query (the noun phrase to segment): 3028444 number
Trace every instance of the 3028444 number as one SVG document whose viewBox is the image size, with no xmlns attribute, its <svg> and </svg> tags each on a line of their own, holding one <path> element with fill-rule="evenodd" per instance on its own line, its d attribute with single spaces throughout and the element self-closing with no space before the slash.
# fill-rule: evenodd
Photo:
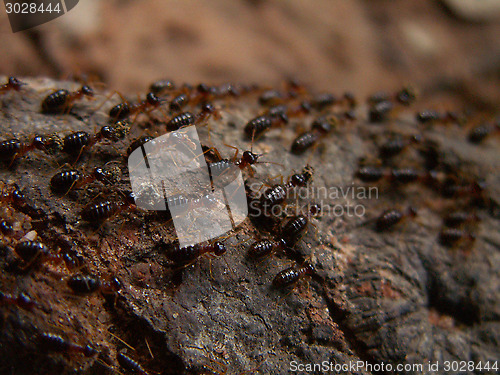
<svg viewBox="0 0 500 375">
<path fill-rule="evenodd" d="M 498 371 L 498 362 L 496 361 L 477 362 L 471 361 L 444 361 L 444 371 L 449 372 L 463 372 L 467 371 L 471 372 L 476 371 L 482 372 L 483 371 Z"/>
<path fill-rule="evenodd" d="M 38 4 L 36 3 L 9 3 L 5 3 L 7 15 L 12 13 L 17 14 L 27 14 L 48 13 L 59 13 L 62 11 L 59 2 L 53 6 L 51 2 Z"/>
</svg>

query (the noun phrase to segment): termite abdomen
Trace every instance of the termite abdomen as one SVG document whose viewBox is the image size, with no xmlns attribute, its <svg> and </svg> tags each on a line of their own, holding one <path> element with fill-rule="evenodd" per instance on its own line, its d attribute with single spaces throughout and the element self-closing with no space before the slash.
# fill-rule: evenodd
<svg viewBox="0 0 500 375">
<path fill-rule="evenodd" d="M 244 129 L 245 134 L 249 138 L 257 138 L 267 130 L 271 128 L 272 122 L 269 116 L 264 115 L 255 118 L 249 121 L 246 125 Z"/>
<path fill-rule="evenodd" d="M 110 109 L 109 113 L 109 117 L 115 121 L 127 119 L 131 114 L 131 109 L 129 104 L 124 102 L 117 105 Z"/>
<path fill-rule="evenodd" d="M 303 133 L 296 138 L 293 142 L 291 148 L 291 152 L 294 154 L 299 155 L 303 153 L 311 147 L 316 144 L 320 137 L 318 133 L 310 131 Z"/>
<path fill-rule="evenodd" d="M 376 231 L 380 232 L 388 230 L 393 228 L 397 224 L 404 219 L 410 217 L 415 217 L 417 214 L 415 210 L 410 206 L 406 212 L 402 212 L 396 209 L 387 210 L 383 212 L 381 216 L 377 218 L 375 225 Z"/>
<path fill-rule="evenodd" d="M 281 289 L 291 286 L 297 283 L 301 279 L 307 275 L 314 276 L 315 272 L 314 266 L 310 262 L 306 262 L 300 266 L 293 266 L 278 273 L 273 280 L 273 287 Z"/>
<path fill-rule="evenodd" d="M 90 275 L 77 274 L 72 276 L 68 279 L 67 284 L 74 292 L 84 294 L 89 294 L 94 292 L 98 290 L 101 286 L 101 282 L 96 276 Z"/>
<path fill-rule="evenodd" d="M 142 375 L 148 375 L 146 371 L 142 368 L 142 366 L 132 359 L 124 354 L 120 352 L 119 354 L 118 352 L 117 358 L 118 362 L 122 368 L 132 373 L 136 373 Z"/>
<path fill-rule="evenodd" d="M 82 219 L 89 222 L 101 222 L 111 217 L 120 210 L 120 205 L 117 203 L 109 201 L 105 201 L 90 206 L 83 209 L 81 213 Z"/>
<path fill-rule="evenodd" d="M 63 147 L 62 152 L 72 155 L 78 155 L 84 147 L 88 145 L 91 139 L 91 137 L 89 133 L 81 131 L 70 134 L 63 139 Z"/>
<path fill-rule="evenodd" d="M 192 125 L 195 121 L 195 117 L 192 113 L 188 112 L 184 112 L 172 118 L 166 125 L 166 129 L 169 131 L 174 131 L 186 126 Z"/>
</svg>

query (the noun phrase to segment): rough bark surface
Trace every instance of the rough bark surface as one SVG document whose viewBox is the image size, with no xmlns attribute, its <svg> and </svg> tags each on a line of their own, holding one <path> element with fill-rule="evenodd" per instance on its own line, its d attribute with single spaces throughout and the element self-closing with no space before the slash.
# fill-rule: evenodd
<svg viewBox="0 0 500 375">
<path fill-rule="evenodd" d="M 224 240 L 229 250 L 221 258 L 202 257 L 191 266 L 178 270 L 169 263 L 159 243 L 171 241 L 173 227 L 161 216 L 139 210 L 121 213 L 97 227 L 82 221 L 78 213 L 94 199 L 120 199 L 117 188 L 129 189 L 124 153 L 132 139 L 147 133 L 154 136 L 164 133 L 164 121 L 171 117 L 167 110 L 151 112 L 152 120 L 139 115 L 129 137 L 114 144 L 100 143 L 81 154 L 76 166 L 86 171 L 112 161 L 124 169 L 121 182 L 115 186 L 104 186 L 97 182 L 62 196 L 54 194 L 49 187 L 50 179 L 64 163 L 74 163 L 74 159 L 35 151 L 0 169 L 0 181 L 5 192 L 15 183 L 24 191 L 28 205 L 19 210 L 7 202 L 1 209 L 2 217 L 18 224 L 17 238 L 2 234 L 1 291 L 8 294 L 25 293 L 40 305 L 30 311 L 14 306 L 2 306 L 0 342 L 1 373 L 84 374 L 130 373 L 118 364 L 117 353 L 124 352 L 152 374 L 247 373 L 280 374 L 289 372 L 290 362 L 307 363 L 362 361 L 391 364 L 423 364 L 440 360 L 441 366 L 445 360 L 495 361 L 500 359 L 500 227 L 497 198 L 500 190 L 500 161 L 497 138 L 487 138 L 481 146 L 467 143 L 466 130 L 456 125 L 423 127 L 414 123 L 413 114 L 424 105 L 419 102 L 393 116 L 392 120 L 382 124 L 368 124 L 364 104 L 357 107 L 358 120 L 340 126 L 319 142 L 319 147 L 297 157 L 288 150 L 299 128 L 308 128 L 317 113 L 289 121 L 289 125 L 271 130 L 253 143 L 253 151 L 264 154 L 260 160 L 282 164 L 257 164 L 253 178 L 244 172 L 250 182 L 274 184 L 273 176 L 288 176 L 309 164 L 315 168 L 313 189 L 366 186 L 354 177 L 360 157 L 377 157 L 377 145 L 387 138 L 388 132 L 421 133 L 438 143 L 446 165 L 485 181 L 489 207 L 476 210 L 482 219 L 477 229 L 477 240 L 470 246 L 447 249 L 437 242 L 442 213 L 461 202 L 440 197 L 437 193 L 416 183 L 402 188 L 379 183 L 379 199 L 321 197 L 298 199 L 299 207 L 319 200 L 324 207 L 340 204 L 360 204 L 366 208 L 365 218 L 325 215 L 309 223 L 309 230 L 299 243 L 297 258 L 310 259 L 320 276 L 300 282 L 290 293 L 270 287 L 275 274 L 290 266 L 291 258 L 280 254 L 255 263 L 245 257 L 249 243 L 261 237 L 277 238 L 275 233 L 265 233 L 248 219 Z M 101 92 L 95 101 L 79 100 L 68 115 L 45 115 L 39 110 L 42 99 L 55 88 L 78 89 L 75 83 L 32 78 L 21 92 L 6 92 L 0 98 L 2 139 L 14 137 L 30 141 L 34 134 L 68 134 L 81 129 L 93 134 L 107 122 L 106 113 L 116 100 L 109 101 L 94 113 L 107 94 Z M 252 143 L 244 138 L 243 125 L 263 111 L 254 94 L 242 97 L 214 101 L 223 116 L 198 129 L 206 144 L 215 146 L 225 158 L 235 152 L 224 143 L 247 151 Z M 76 271 L 50 262 L 20 270 L 12 248 L 22 235 L 32 231 L 54 251 L 80 258 L 82 265 Z M 92 273 L 106 280 L 115 275 L 123 286 L 116 295 L 93 294 L 86 296 L 74 295 L 65 282 L 75 272 Z M 412 206 L 418 208 L 418 217 L 387 233 L 376 233 L 371 223 L 362 224 L 380 214 L 385 208 Z M 77 353 L 55 353 L 39 345 L 42 332 L 52 332 L 75 344 L 94 346 L 100 354 L 87 358 Z M 420 167 L 420 153 L 411 148 L 395 159 L 395 164 Z"/>
</svg>

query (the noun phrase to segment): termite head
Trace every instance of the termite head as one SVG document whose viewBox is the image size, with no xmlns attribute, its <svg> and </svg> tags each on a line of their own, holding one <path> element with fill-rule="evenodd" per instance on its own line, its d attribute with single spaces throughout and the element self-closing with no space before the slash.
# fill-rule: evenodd
<svg viewBox="0 0 500 375">
<path fill-rule="evenodd" d="M 33 141 L 33 147 L 39 150 L 45 150 L 47 140 L 44 136 L 36 135 Z"/>
<path fill-rule="evenodd" d="M 63 147 L 63 140 L 56 134 L 52 134 L 47 136 L 43 137 L 43 149 L 45 153 L 52 155 L 62 151 Z"/>
<path fill-rule="evenodd" d="M 415 208 L 410 206 L 409 208 L 408 206 L 407 212 L 407 216 L 411 218 L 413 218 L 417 216 L 417 212 Z"/>
<path fill-rule="evenodd" d="M 98 353 L 98 351 L 90 346 L 91 345 L 86 345 L 83 349 L 83 351 L 82 351 L 85 357 L 91 357 Z"/>
<path fill-rule="evenodd" d="M 418 134 L 417 134 L 410 136 L 410 142 L 414 144 L 418 144 L 422 142 L 422 136 Z"/>
<path fill-rule="evenodd" d="M 206 103 L 201 107 L 202 112 L 209 114 L 215 113 L 216 112 L 216 108 L 211 104 L 210 103 Z"/>
<path fill-rule="evenodd" d="M 131 205 L 135 205 L 135 194 L 132 192 L 129 192 L 125 193 L 125 201 L 126 203 Z"/>
<path fill-rule="evenodd" d="M 309 214 L 314 217 L 319 216 L 321 213 L 321 206 L 317 204 L 314 204 L 309 207 Z"/>
<path fill-rule="evenodd" d="M 413 87 L 407 86 L 409 87 L 405 87 L 396 94 L 396 99 L 399 103 L 407 106 L 413 103 L 417 98 L 417 92 Z"/>
<path fill-rule="evenodd" d="M 213 252 L 216 256 L 220 256 L 224 254 L 226 251 L 227 250 L 224 244 L 220 242 L 216 241 L 212 246 L 213 246 Z"/>
<path fill-rule="evenodd" d="M 112 290 L 116 292 L 120 290 L 122 288 L 122 284 L 121 283 L 118 279 L 119 278 L 113 277 L 110 281 L 109 283 Z"/>
<path fill-rule="evenodd" d="M 106 125 L 102 127 L 100 131 L 100 134 L 103 138 L 114 141 L 117 141 L 118 139 L 116 135 L 115 129 L 111 126 Z"/>
<path fill-rule="evenodd" d="M 13 77 L 9 77 L 8 81 L 8 85 L 14 89 L 15 90 L 20 90 L 22 86 L 28 85 L 27 84 L 18 80 L 17 78 Z"/>
<path fill-rule="evenodd" d="M 82 86 L 80 90 L 82 94 L 88 97 L 92 97 L 94 96 L 94 92 L 92 88 L 88 86 L 84 85 L 86 86 Z"/>
<path fill-rule="evenodd" d="M 146 95 L 146 102 L 152 106 L 157 106 L 166 100 L 158 98 L 154 93 L 150 92 Z"/>
<path fill-rule="evenodd" d="M 306 261 L 303 265 L 303 266 L 306 270 L 309 275 L 311 275 L 315 273 L 316 271 L 316 269 L 313 264 L 308 261 Z"/>
<path fill-rule="evenodd" d="M 245 151 L 242 156 L 242 161 L 241 159 L 242 164 L 252 165 L 256 163 L 257 163 L 259 157 L 263 155 L 259 154 L 257 154 L 250 151 Z"/>
</svg>

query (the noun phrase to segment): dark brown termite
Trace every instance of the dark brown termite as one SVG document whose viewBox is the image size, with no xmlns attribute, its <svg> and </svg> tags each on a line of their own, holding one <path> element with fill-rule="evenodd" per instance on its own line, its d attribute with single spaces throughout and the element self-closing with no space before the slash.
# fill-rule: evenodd
<svg viewBox="0 0 500 375">
<path fill-rule="evenodd" d="M 42 348 L 48 351 L 60 353 L 66 353 L 70 354 L 77 353 L 82 354 L 86 357 L 91 357 L 97 354 L 97 350 L 89 345 L 84 346 L 73 343 L 68 341 L 61 336 L 57 334 L 45 332 L 39 335 L 39 342 Z"/>
<path fill-rule="evenodd" d="M 23 86 L 27 85 L 27 84 L 20 81 L 15 77 L 9 77 L 7 83 L 4 84 L 0 86 L 0 94 L 10 91 L 20 91 Z"/>
<path fill-rule="evenodd" d="M 280 229 L 280 238 L 284 239 L 288 246 L 294 245 L 303 235 L 309 223 L 309 218 L 319 216 L 321 212 L 321 206 L 314 204 L 308 207 L 308 212 L 304 214 L 300 214 L 292 217 L 287 220 L 283 224 Z"/>
<path fill-rule="evenodd" d="M 332 117 L 319 117 L 312 122 L 310 130 L 303 133 L 298 136 L 293 142 L 291 148 L 291 153 L 298 155 L 302 154 L 310 148 L 318 143 L 318 141 L 326 136 L 330 133 L 337 123 L 336 118 Z"/>
<path fill-rule="evenodd" d="M 52 191 L 59 194 L 65 194 L 72 190 L 80 188 L 95 181 L 99 181 L 106 185 L 113 184 L 117 182 L 121 173 L 120 167 L 116 167 L 109 169 L 102 168 L 100 167 L 95 167 L 90 174 L 86 174 L 78 170 L 66 170 L 58 173 L 53 176 L 50 181 L 50 186 Z"/>
<path fill-rule="evenodd" d="M 196 115 L 190 112 L 184 112 L 179 114 L 175 116 L 167 122 L 166 127 L 166 131 L 175 131 L 187 126 L 199 124 L 213 115 L 217 118 L 219 116 L 217 111 L 215 107 L 208 103 L 203 105 L 199 113 Z"/>
<path fill-rule="evenodd" d="M 117 354 L 117 360 L 119 364 L 122 368 L 128 372 L 135 374 L 145 375 L 149 375 L 148 374 L 144 368 L 138 363 L 136 361 L 129 357 L 125 354 L 121 352 Z"/>
<path fill-rule="evenodd" d="M 6 204 L 10 204 L 16 208 L 20 208 L 26 205 L 26 202 L 24 194 L 17 185 L 12 186 L 3 186 L 0 196 L 0 202 Z"/>
<path fill-rule="evenodd" d="M 112 122 L 115 122 L 126 119 L 134 114 L 145 113 L 151 109 L 157 108 L 166 101 L 157 97 L 154 93 L 151 92 L 146 95 L 146 99 L 138 103 L 132 104 L 125 101 L 117 105 L 110 109 L 109 113 L 109 117 Z"/>
<path fill-rule="evenodd" d="M 379 147 L 379 156 L 383 159 L 387 159 L 395 156 L 399 154 L 404 150 L 411 145 L 417 144 L 423 141 L 419 135 L 406 136 L 402 136 L 398 135 L 400 136 L 395 136 L 390 139 L 385 143 Z"/>
<path fill-rule="evenodd" d="M 168 79 L 162 79 L 154 82 L 150 85 L 149 90 L 151 92 L 156 95 L 161 95 L 166 93 L 164 92 L 168 92 L 175 89 L 175 85 L 174 82 Z"/>
<path fill-rule="evenodd" d="M 126 121 L 119 121 L 111 125 L 104 125 L 96 134 L 92 135 L 85 131 L 78 131 L 70 134 L 63 138 L 63 142 L 62 151 L 67 154 L 79 157 L 83 151 L 89 149 L 96 144 L 105 140 L 113 142 L 116 142 L 124 138 L 130 132 L 130 124 Z"/>
<path fill-rule="evenodd" d="M 441 113 L 433 110 L 425 110 L 417 113 L 415 117 L 417 122 L 421 124 L 448 124 L 453 123 L 458 124 L 462 124 L 466 121 L 464 117 L 459 114 L 455 112 L 449 111 Z"/>
<path fill-rule="evenodd" d="M 244 129 L 245 134 L 248 139 L 257 139 L 261 136 L 268 130 L 274 127 L 280 126 L 286 124 L 286 120 L 283 116 L 261 115 L 249 121 L 246 125 Z"/>
<path fill-rule="evenodd" d="M 288 246 L 286 240 L 280 239 L 275 241 L 267 239 L 263 239 L 257 241 L 250 245 L 247 254 L 248 258 L 253 259 L 259 259 L 264 258 L 272 254 L 285 250 Z"/>
<path fill-rule="evenodd" d="M 446 215 L 443 219 L 443 224 L 448 227 L 452 228 L 456 228 L 460 227 L 464 225 L 472 225 L 478 223 L 481 219 L 475 214 L 470 212 L 462 211 L 453 211 Z"/>
<path fill-rule="evenodd" d="M 167 247 L 166 252 L 167 258 L 173 262 L 178 265 L 188 265 L 192 263 L 201 256 L 208 253 L 212 253 L 216 256 L 222 256 L 226 251 L 226 246 L 222 243 L 217 241 L 217 242 L 205 244 L 198 244 L 190 246 L 183 247 L 175 246 Z"/>
<path fill-rule="evenodd" d="M 58 253 L 54 253 L 44 244 L 38 241 L 34 241 L 26 240 L 17 243 L 14 249 L 15 252 L 28 266 L 33 264 L 35 262 L 40 263 L 48 261 L 56 263 L 59 263 L 63 261 L 63 258 Z"/>
<path fill-rule="evenodd" d="M 284 289 L 288 287 L 294 286 L 300 280 L 307 276 L 315 276 L 316 272 L 315 268 L 311 263 L 307 261 L 300 265 L 295 265 L 284 270 L 278 273 L 273 280 L 272 284 L 274 288 L 280 289 Z"/>
<path fill-rule="evenodd" d="M 94 275 L 86 274 L 79 274 L 72 275 L 67 281 L 67 285 L 76 293 L 81 294 L 90 294 L 99 291 L 104 294 L 113 294 L 117 292 L 121 289 L 121 284 L 118 279 L 114 277 L 109 281 L 101 281 L 101 279 Z"/>
<path fill-rule="evenodd" d="M 477 126 L 470 130 L 468 134 L 468 138 L 469 142 L 476 144 L 480 143 L 489 136 L 496 134 L 500 134 L 500 120 L 499 118 L 495 124 L 482 124 Z"/>
<path fill-rule="evenodd" d="M 24 156 L 34 150 L 42 151 L 48 154 L 53 154 L 62 149 L 62 144 L 59 138 L 55 136 L 48 136 L 36 135 L 30 143 L 26 143 L 18 139 L 11 139 L 0 142 L 0 161 L 7 162 L 11 165 L 15 160 Z"/>
<path fill-rule="evenodd" d="M 275 206 L 279 205 L 285 201 L 289 191 L 295 188 L 300 187 L 305 187 L 309 183 L 313 176 L 314 170 L 311 166 L 307 165 L 307 166 L 303 168 L 302 172 L 294 174 L 291 176 L 286 184 L 278 184 L 270 187 L 264 191 L 260 198 L 260 205 L 265 212 L 271 211 Z"/>
<path fill-rule="evenodd" d="M 368 102 L 370 106 L 368 112 L 369 122 L 378 123 L 386 121 L 393 110 L 397 105 L 408 106 L 412 104 L 416 99 L 417 95 L 415 90 L 410 87 L 404 87 L 404 88 L 392 95 L 384 93 L 377 93 L 368 98 Z"/>
<path fill-rule="evenodd" d="M 41 105 L 42 113 L 50 114 L 54 114 L 67 113 L 70 111 L 72 106 L 75 101 L 80 99 L 84 96 L 90 98 L 94 97 L 94 91 L 88 86 L 82 86 L 81 88 L 73 92 L 64 89 L 58 90 L 54 92 L 49 95 L 43 100 Z"/>
<path fill-rule="evenodd" d="M 25 310 L 31 311 L 39 305 L 31 299 L 27 294 L 21 293 L 16 296 L 4 293 L 0 291 L 0 305 L 12 305 L 16 306 Z"/>
<path fill-rule="evenodd" d="M 14 233 L 14 229 L 13 225 L 10 221 L 3 219 L 1 220 L 0 221 L 0 232 L 5 235 L 11 235 Z"/>
<path fill-rule="evenodd" d="M 390 209 L 385 211 L 376 219 L 375 223 L 375 227 L 376 231 L 380 232 L 389 230 L 393 228 L 397 224 L 408 218 L 413 218 L 417 216 L 417 213 L 415 209 L 409 206 L 406 211 L 402 211 L 397 209 Z"/>
<path fill-rule="evenodd" d="M 462 229 L 456 228 L 443 228 L 439 234 L 439 243 L 444 246 L 449 247 L 456 247 L 461 244 L 472 244 L 476 239 L 474 235 Z"/>
<path fill-rule="evenodd" d="M 426 171 L 420 171 L 410 167 L 402 168 L 386 168 L 378 166 L 365 166 L 358 169 L 355 175 L 357 177 L 364 182 L 377 182 L 383 180 L 396 184 L 406 184 L 415 182 L 428 183 L 432 183 L 436 180 L 431 173 Z"/>
<path fill-rule="evenodd" d="M 96 204 L 92 204 L 84 208 L 81 212 L 81 218 L 85 221 L 92 223 L 101 223 L 118 214 L 124 211 L 136 209 L 135 201 L 135 197 L 133 193 L 129 192 L 130 193 L 123 194 L 122 200 L 105 200 Z"/>
</svg>

